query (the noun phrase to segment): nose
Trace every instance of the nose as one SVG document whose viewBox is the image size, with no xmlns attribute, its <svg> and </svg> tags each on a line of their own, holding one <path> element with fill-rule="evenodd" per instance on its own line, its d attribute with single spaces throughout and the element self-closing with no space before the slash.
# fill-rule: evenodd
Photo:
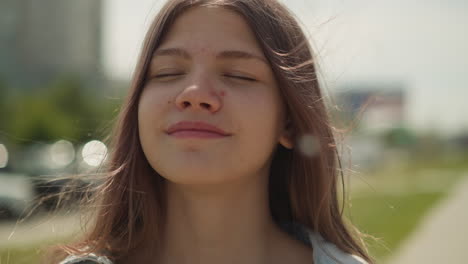
<svg viewBox="0 0 468 264">
<path fill-rule="evenodd" d="M 180 93 L 176 96 L 175 102 L 178 109 L 183 110 L 189 109 L 196 110 L 208 111 L 212 113 L 218 112 L 222 105 L 221 98 L 217 94 L 214 88 L 208 78 L 204 76 L 198 76 Z"/>
</svg>

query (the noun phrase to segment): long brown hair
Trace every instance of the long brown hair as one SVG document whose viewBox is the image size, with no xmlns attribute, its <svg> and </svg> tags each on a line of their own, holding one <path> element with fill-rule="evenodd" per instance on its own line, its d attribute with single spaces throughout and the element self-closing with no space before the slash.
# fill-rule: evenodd
<svg viewBox="0 0 468 264">
<path fill-rule="evenodd" d="M 93 224 L 81 243 L 63 247 L 69 253 L 77 253 L 86 246 L 88 252 L 105 251 L 116 261 L 125 262 L 141 248 L 158 246 L 158 236 L 163 230 L 166 210 L 165 205 L 165 180 L 151 168 L 143 152 L 138 133 L 137 112 L 138 104 L 146 79 L 149 64 L 153 53 L 158 47 L 176 18 L 183 12 L 192 7 L 206 5 L 223 7 L 241 15 L 252 29 L 260 46 L 272 69 L 281 92 L 294 133 L 295 145 L 302 146 L 315 142 L 316 152 L 312 155 L 300 147 L 290 150 L 279 145 L 274 154 L 270 171 L 269 188 L 271 214 L 276 222 L 291 222 L 298 223 L 316 232 L 345 252 L 357 255 L 371 263 L 372 262 L 358 233 L 351 225 L 346 223 L 338 198 L 339 160 L 333 130 L 330 124 L 328 114 L 317 76 L 315 57 L 307 39 L 296 20 L 287 8 L 275 0 L 169 0 L 161 9 L 149 29 L 136 67 L 128 96 L 122 107 L 119 117 L 111 137 L 111 147 L 112 151 L 104 179 L 95 191 L 95 202 Z"/>
</svg>

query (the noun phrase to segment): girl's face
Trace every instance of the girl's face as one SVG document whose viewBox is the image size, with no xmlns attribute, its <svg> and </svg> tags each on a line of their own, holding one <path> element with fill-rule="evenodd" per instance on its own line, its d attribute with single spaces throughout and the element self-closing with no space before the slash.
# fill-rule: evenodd
<svg viewBox="0 0 468 264">
<path fill-rule="evenodd" d="M 240 15 L 226 9 L 213 7 L 197 7 L 184 12 L 175 22 L 154 55 L 148 73 L 148 80 L 145 85 L 139 104 L 138 114 L 139 134 L 144 153 L 151 166 L 163 177 L 172 182 L 183 184 L 206 184 L 219 183 L 249 177 L 267 175 L 272 155 L 278 143 L 291 148 L 291 143 L 285 128 L 285 111 L 274 76 L 250 28 Z M 217 127 L 224 132 L 214 132 L 201 123 Z M 187 122 L 178 127 L 174 125 L 180 122 Z"/>
</svg>

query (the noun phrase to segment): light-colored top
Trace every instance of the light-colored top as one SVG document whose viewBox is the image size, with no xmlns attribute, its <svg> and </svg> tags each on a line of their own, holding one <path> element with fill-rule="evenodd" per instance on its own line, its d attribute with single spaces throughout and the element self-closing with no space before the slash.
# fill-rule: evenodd
<svg viewBox="0 0 468 264">
<path fill-rule="evenodd" d="M 313 256 L 314 264 L 368 264 L 365 260 L 358 256 L 349 254 L 342 251 L 335 245 L 329 242 L 324 239 L 318 234 L 313 232 L 309 232 L 309 239 L 312 245 L 313 249 Z"/>
<path fill-rule="evenodd" d="M 91 254 L 80 256 L 71 255 L 69 256 L 61 262 L 58 264 L 112 264 L 114 263 L 107 258 L 108 257 L 102 256 L 98 256 L 95 254 L 91 253 Z"/>
</svg>

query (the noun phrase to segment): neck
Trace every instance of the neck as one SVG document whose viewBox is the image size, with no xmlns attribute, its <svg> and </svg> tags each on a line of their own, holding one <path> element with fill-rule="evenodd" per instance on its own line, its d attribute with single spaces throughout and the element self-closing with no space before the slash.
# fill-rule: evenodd
<svg viewBox="0 0 468 264">
<path fill-rule="evenodd" d="M 163 245 L 160 263 L 201 263 L 205 264 L 214 263 L 273 263 L 270 259 L 272 255 L 273 242 L 280 232 L 274 223 L 270 214 L 268 194 L 268 177 L 252 177 L 247 181 L 230 182 L 229 184 L 212 186 L 198 186 L 167 183 L 168 205 L 166 226 L 163 238 Z"/>
</svg>

